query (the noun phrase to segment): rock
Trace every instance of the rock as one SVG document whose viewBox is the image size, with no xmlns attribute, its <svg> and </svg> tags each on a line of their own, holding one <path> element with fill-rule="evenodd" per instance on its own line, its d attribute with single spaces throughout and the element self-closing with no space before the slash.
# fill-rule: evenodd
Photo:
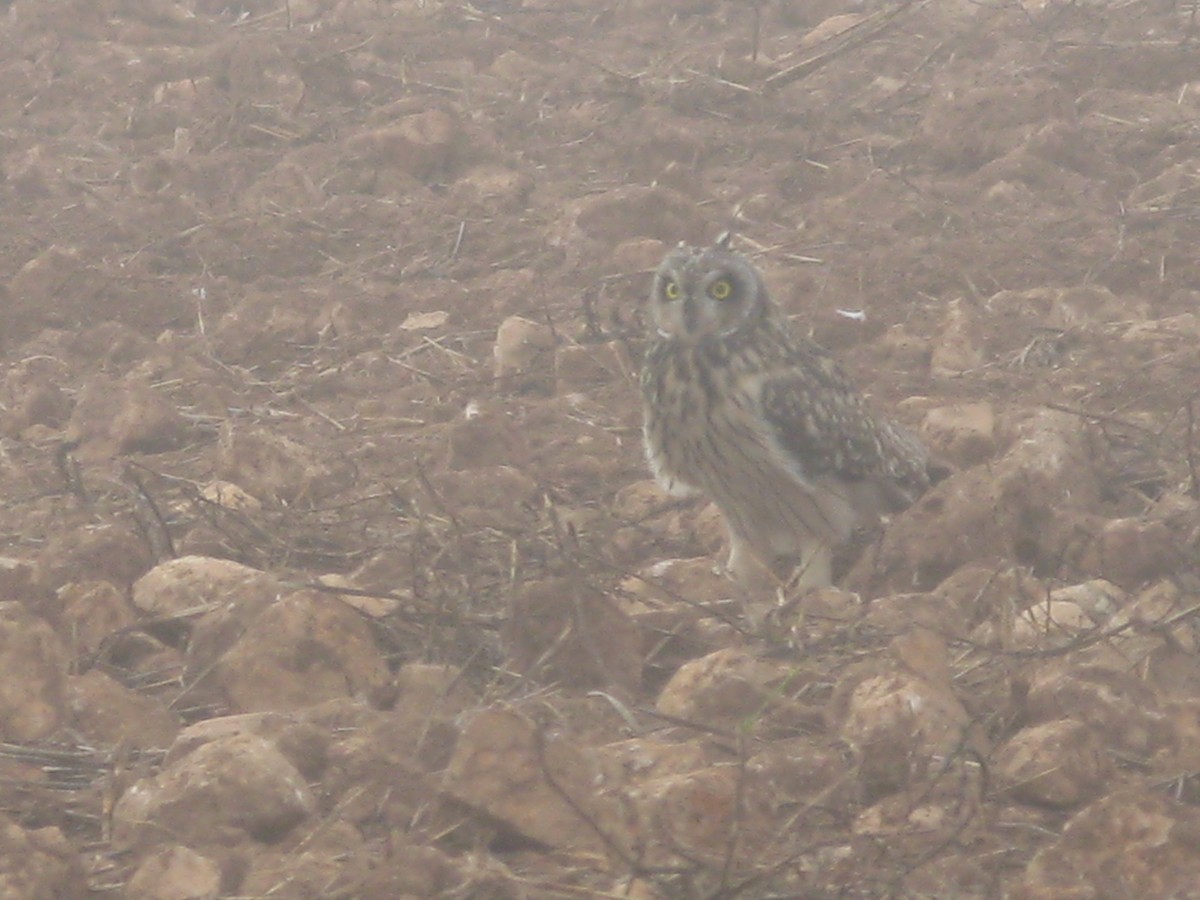
<svg viewBox="0 0 1200 900">
<path fill-rule="evenodd" d="M 735 872 L 754 865 L 768 844 L 769 823 L 758 809 L 753 809 L 739 793 L 738 774 L 733 768 L 713 767 L 673 777 L 653 786 L 647 806 L 655 837 L 654 844 L 677 852 L 684 858 L 714 867 L 728 857 L 731 834 L 735 832 L 746 841 L 738 846 L 744 851 L 727 860 Z"/>
<path fill-rule="evenodd" d="M 507 392 L 521 392 L 536 391 L 547 394 L 553 387 L 554 368 L 553 351 L 559 339 L 551 327 L 520 316 L 509 316 L 499 326 L 493 348 L 494 372 L 500 389 Z"/>
<path fill-rule="evenodd" d="M 823 20 L 817 25 L 806 32 L 800 40 L 798 46 L 805 48 L 810 48 L 833 38 L 845 32 L 862 21 L 863 16 L 859 14 L 841 14 L 831 16 Z"/>
<path fill-rule="evenodd" d="M 4 814 L 0 814 L 0 895 L 15 898 L 53 898 L 57 900 L 84 900 L 92 895 L 79 856 L 58 828 L 48 827 L 29 829 L 23 828 Z"/>
<path fill-rule="evenodd" d="M 731 617 L 737 613 L 733 587 L 727 578 L 718 571 L 710 558 L 703 557 L 687 560 L 665 560 L 624 579 L 616 596 L 642 633 L 642 646 L 648 649 L 643 662 L 644 677 L 649 688 L 657 690 L 686 663 L 728 646 L 736 640 L 737 633 L 730 623 L 710 614 L 710 610 L 727 610 Z"/>
<path fill-rule="evenodd" d="M 402 610 L 405 604 L 402 600 L 384 596 L 374 596 L 357 592 L 364 590 L 349 577 L 336 573 L 329 573 L 317 577 L 316 582 L 324 587 L 338 589 L 348 589 L 334 595 L 340 600 L 358 612 L 375 619 L 384 619 Z"/>
<path fill-rule="evenodd" d="M 617 782 L 617 772 L 606 772 L 596 757 L 580 749 L 574 740 L 557 739 L 514 710 L 488 709 L 475 714 L 465 725 L 444 776 L 443 789 L 458 802 L 482 813 L 523 838 L 554 848 L 601 853 L 607 848 L 596 833 L 601 829 L 615 845 L 628 848 L 632 837 L 618 803 L 604 788 Z"/>
<path fill-rule="evenodd" d="M 263 508 L 260 500 L 232 482 L 216 480 L 204 485 L 200 492 L 202 498 L 223 508 L 243 512 L 254 512 Z"/>
<path fill-rule="evenodd" d="M 947 760 L 956 771 L 948 770 L 938 781 L 922 785 L 923 789 L 916 794 L 907 791 L 888 795 L 856 816 L 852 829 L 854 834 L 887 843 L 890 852 L 900 855 L 927 853 L 944 846 L 946 841 L 971 834 L 984 792 L 982 769 L 979 765 L 956 766 L 954 760 Z M 958 896 L 956 891 L 949 896 Z"/>
<path fill-rule="evenodd" d="M 314 781 L 320 777 L 327 763 L 329 736 L 327 730 L 312 726 L 295 716 L 272 712 L 238 714 L 203 720 L 185 728 L 172 743 L 163 764 L 168 767 L 202 746 L 234 736 L 249 734 L 267 740 L 288 759 L 307 780 Z"/>
<path fill-rule="evenodd" d="M 48 623 L 34 615 L 16 601 L 0 602 L 0 739 L 10 742 L 31 741 L 46 738 L 57 730 L 64 721 L 66 678 L 68 659 L 61 640 Z"/>
<path fill-rule="evenodd" d="M 220 432 L 218 471 L 221 477 L 237 484 L 260 500 L 266 502 L 280 502 L 288 505 L 313 504 L 347 487 L 354 474 L 346 462 L 332 463 L 320 457 L 311 447 L 266 429 L 257 427 L 238 427 L 227 421 Z"/>
<path fill-rule="evenodd" d="M 252 734 L 238 734 L 204 744 L 164 769 L 160 774 L 134 783 L 118 800 L 113 812 L 113 843 L 120 848 L 161 844 L 171 839 L 196 847 L 212 844 L 235 848 L 248 840 L 268 842 L 277 841 L 316 810 L 316 802 L 301 774 L 269 741 Z"/>
<path fill-rule="evenodd" d="M 1062 900 L 1068 898 L 1105 898 L 1122 896 L 1144 898 L 1179 898 L 1191 896 L 1200 880 L 1200 858 L 1195 851 L 1195 836 L 1200 830 L 1200 814 L 1195 807 L 1175 801 L 1162 792 L 1148 788 L 1117 791 L 1087 806 L 1068 821 L 1057 840 L 1038 851 L 1009 895 L 1015 900 Z"/>
<path fill-rule="evenodd" d="M 760 717 L 766 724 L 779 725 L 788 722 L 799 724 L 812 717 L 813 713 L 790 698 L 804 686 L 808 674 L 798 674 L 794 666 L 782 662 L 760 659 L 743 649 L 726 648 L 684 664 L 664 686 L 655 703 L 656 709 L 665 715 L 720 729 L 734 729 L 751 716 Z"/>
<path fill-rule="evenodd" d="M 1111 582 L 1098 578 L 1081 583 L 1057 588 L 1049 592 L 1049 598 L 1052 603 L 1065 602 L 1073 604 L 1085 614 L 1092 623 L 1099 624 L 1108 620 L 1124 607 L 1128 599 L 1126 592 Z"/>
<path fill-rule="evenodd" d="M 669 499 L 653 479 L 644 479 L 627 484 L 620 488 L 613 497 L 610 508 L 613 516 L 630 523 L 641 523 L 668 503 Z"/>
<path fill-rule="evenodd" d="M 387 666 L 365 619 L 337 598 L 321 592 L 304 590 L 288 593 L 259 608 L 260 598 L 250 597 L 248 609 L 234 610 L 239 601 L 233 600 L 226 609 L 206 615 L 196 623 L 184 675 L 186 684 L 219 689 L 234 712 L 298 710 L 332 698 L 351 696 L 369 697 L 384 689 L 390 678 Z M 231 634 L 232 619 L 245 623 L 230 643 L 218 639 L 218 635 Z"/>
<path fill-rule="evenodd" d="M 997 749 L 992 766 L 999 785 L 1021 802 L 1060 809 L 1076 807 L 1098 796 L 1114 775 L 1114 770 L 1095 731 L 1081 722 L 1060 719 L 1024 728 Z"/>
<path fill-rule="evenodd" d="M 1038 604 L 1023 610 L 1016 616 L 1011 633 L 1011 647 L 1019 649 L 1032 649 L 1067 646 L 1095 627 L 1095 623 L 1077 603 L 1066 600 L 1051 600 L 1043 604 Z"/>
<path fill-rule="evenodd" d="M 59 589 L 58 598 L 61 608 L 60 618 L 63 626 L 71 636 L 72 649 L 75 656 L 86 658 L 99 652 L 111 635 L 135 624 L 135 612 L 128 599 L 112 584 L 106 581 L 70 582 Z"/>
<path fill-rule="evenodd" d="M 1186 554 L 1169 525 L 1165 522 L 1130 518 L 1121 518 L 1108 521 L 1084 554 L 1081 564 L 1085 571 L 1094 572 L 1129 590 L 1136 589 L 1150 579 L 1161 577 L 1177 570 L 1187 559 Z"/>
<path fill-rule="evenodd" d="M 61 599 L 52 597 L 46 586 L 46 574 L 42 566 L 32 560 L 0 557 L 0 602 L 11 601 L 19 602 L 34 612 L 52 608 L 62 608 Z"/>
<path fill-rule="evenodd" d="M 398 715 L 370 707 L 361 701 L 341 699 L 317 706 L 304 713 L 304 720 L 329 738 L 320 782 L 323 797 L 337 797 L 337 817 L 365 829 L 384 827 L 405 831 L 415 817 L 439 803 L 440 774 L 448 763 L 459 735 L 452 704 L 443 712 L 440 707 L 425 707 L 426 717 L 422 720 L 406 711 Z"/>
<path fill-rule="evenodd" d="M 415 898 L 444 896 L 449 897 L 462 893 L 462 887 L 468 876 L 461 869 L 467 869 L 472 875 L 470 886 L 500 898 L 512 894 L 519 895 L 518 878 L 500 871 L 500 867 L 493 867 L 493 872 L 480 871 L 472 863 L 465 867 L 454 857 L 434 847 L 408 844 L 394 838 L 389 850 L 388 864 L 366 874 L 359 897 Z"/>
<path fill-rule="evenodd" d="M 107 581 L 120 590 L 128 589 L 132 583 L 150 569 L 154 562 L 145 538 L 131 530 L 116 524 L 97 524 L 90 527 L 57 531 L 38 553 L 38 562 L 47 586 L 55 590 L 68 583 L 92 581 Z"/>
<path fill-rule="evenodd" d="M 475 702 L 475 695 L 468 687 L 461 670 L 445 665 L 411 662 L 400 666 L 395 675 L 395 697 L 387 716 L 404 736 L 403 744 L 416 756 L 421 756 L 421 742 L 439 722 L 452 723 Z M 444 761 L 431 763 L 439 768 Z"/>
<path fill-rule="evenodd" d="M 160 453 L 180 447 L 191 437 L 192 428 L 172 403 L 148 384 L 136 378 L 117 381 L 98 375 L 89 380 L 78 398 L 65 432 L 66 441 L 79 444 L 79 456 L 83 459 L 98 459 L 133 453 Z"/>
<path fill-rule="evenodd" d="M 165 845 L 156 849 L 142 861 L 127 883 L 125 891 L 130 900 L 215 900 L 222 892 L 222 875 L 220 867 L 210 859 L 186 847 L 175 845 Z"/>
<path fill-rule="evenodd" d="M 378 849 L 368 847 L 361 831 L 349 822 L 336 820 L 310 823 L 298 829 L 281 843 L 255 855 L 238 891 L 240 896 L 265 898 L 280 893 L 285 886 L 288 893 L 297 897 L 312 897 L 329 896 L 330 885 L 337 885 L 337 892 L 347 896 L 362 896 L 353 891 L 354 885 L 379 858 Z"/>
<path fill-rule="evenodd" d="M 1169 743 L 1169 723 L 1160 706 L 1153 687 L 1131 673 L 1097 666 L 1076 665 L 1064 671 L 1049 667 L 1038 673 L 1030 684 L 1025 701 L 1025 714 L 1028 721 L 1036 723 L 1068 718 L 1090 726 L 1103 743 L 1104 748 L 1125 756 L 1148 758 Z"/>
<path fill-rule="evenodd" d="M 933 344 L 930 366 L 933 375 L 943 378 L 956 378 L 982 365 L 984 358 L 981 339 L 979 335 L 980 328 L 977 313 L 962 300 L 958 299 L 950 303 L 939 334 Z"/>
<path fill-rule="evenodd" d="M 934 775 L 964 744 L 970 719 L 948 684 L 937 684 L 922 676 L 900 671 L 878 671 L 875 667 L 867 671 L 850 671 L 836 686 L 831 712 L 839 734 L 854 750 L 860 759 L 859 778 L 867 800 L 873 801 L 894 792 L 909 789 Z"/>
<path fill-rule="evenodd" d="M 32 426 L 39 425 L 57 429 L 63 426 L 69 418 L 72 405 L 70 397 L 63 386 L 68 377 L 61 363 L 43 358 L 21 361 L 10 367 L 0 387 L 0 433 L 15 439 Z"/>
<path fill-rule="evenodd" d="M 746 761 L 744 768 L 732 766 L 718 756 L 716 764 L 698 757 L 696 748 L 687 744 L 666 744 L 654 749 L 647 741 L 629 742 L 638 746 L 636 755 L 622 757 L 627 771 L 634 773 L 637 781 L 625 791 L 642 831 L 651 837 L 646 844 L 648 865 L 678 865 L 681 860 L 702 861 L 709 866 L 743 872 L 757 871 L 789 854 L 794 841 L 818 840 L 823 827 L 812 817 L 795 817 L 794 810 L 807 804 L 853 803 L 853 782 L 845 756 L 815 741 L 794 739 L 778 741 Z"/>
<path fill-rule="evenodd" d="M 158 700 L 129 689 L 96 668 L 84 674 L 70 677 L 67 686 L 67 706 L 70 712 L 72 727 L 90 741 L 103 746 L 125 745 L 137 749 L 156 749 L 170 746 L 181 726 L 178 716 Z"/>
<path fill-rule="evenodd" d="M 574 688 L 618 691 L 627 696 L 635 696 L 641 684 L 642 658 L 641 632 L 612 599 L 582 580 L 564 578 L 528 583 L 517 590 L 510 603 L 503 634 L 508 656 L 506 667 L 539 683 Z"/>
<path fill-rule="evenodd" d="M 1048 317 L 1048 324 L 1066 329 L 1100 323 L 1109 324 L 1145 320 L 1150 307 L 1146 300 L 1132 296 L 1116 296 L 1108 287 L 1098 284 L 1074 285 L 1056 292 Z"/>
<path fill-rule="evenodd" d="M 922 433 L 934 455 L 963 468 L 982 462 L 991 457 L 996 449 L 996 426 L 994 410 L 991 403 L 968 403 L 931 409 L 926 415 L 922 429 Z"/>
<path fill-rule="evenodd" d="M 156 618 L 165 618 L 199 614 L 227 604 L 244 604 L 251 601 L 255 606 L 263 606 L 271 601 L 282 587 L 274 576 L 230 560 L 197 556 L 185 556 L 159 564 L 135 582 L 132 589 L 133 604 L 146 615 Z"/>
<path fill-rule="evenodd" d="M 1013 443 L 1004 455 L 985 470 L 978 466 L 953 474 L 924 495 L 914 506 L 893 520 L 879 545 L 866 551 L 845 579 L 845 586 L 869 596 L 916 589 L 930 590 L 963 564 L 1021 564 L 1056 571 L 1078 542 L 1078 510 L 1091 509 L 1098 503 L 1098 485 L 1087 441 L 1074 416 L 1042 409 L 1016 426 Z"/>
<path fill-rule="evenodd" d="M 980 622 L 1006 617 L 1016 610 L 1044 601 L 1047 593 L 1047 586 L 1019 566 L 1006 566 L 999 570 L 994 566 L 966 563 L 939 584 L 933 593 L 945 599 L 956 612 L 956 618 L 964 629 L 970 629 Z"/>
</svg>

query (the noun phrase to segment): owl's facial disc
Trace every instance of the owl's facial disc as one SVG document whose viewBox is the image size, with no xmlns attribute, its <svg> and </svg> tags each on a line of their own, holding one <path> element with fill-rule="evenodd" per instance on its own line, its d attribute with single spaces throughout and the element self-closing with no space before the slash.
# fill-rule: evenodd
<svg viewBox="0 0 1200 900">
<path fill-rule="evenodd" d="M 757 287 L 752 269 L 721 249 L 696 250 L 691 248 L 680 248 L 667 258 L 656 274 L 652 307 L 656 327 L 661 336 L 691 342 L 707 337 L 723 337 L 739 329 L 755 305 Z"/>
</svg>

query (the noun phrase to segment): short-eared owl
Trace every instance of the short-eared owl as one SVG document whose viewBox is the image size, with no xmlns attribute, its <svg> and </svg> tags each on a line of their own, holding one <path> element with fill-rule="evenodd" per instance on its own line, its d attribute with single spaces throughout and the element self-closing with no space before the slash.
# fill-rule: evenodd
<svg viewBox="0 0 1200 900">
<path fill-rule="evenodd" d="M 800 587 L 819 587 L 831 583 L 831 550 L 848 539 L 855 527 L 910 504 L 930 486 L 928 454 L 917 436 L 875 413 L 827 351 L 795 333 L 770 297 L 760 273 L 746 258 L 730 250 L 724 235 L 713 247 L 700 249 L 681 245 L 668 253 L 656 271 L 649 301 L 650 339 L 642 374 L 645 451 L 656 479 L 671 494 L 703 493 L 720 508 L 731 536 L 730 572 L 741 579 L 765 568 L 782 580 L 796 572 Z"/>
</svg>

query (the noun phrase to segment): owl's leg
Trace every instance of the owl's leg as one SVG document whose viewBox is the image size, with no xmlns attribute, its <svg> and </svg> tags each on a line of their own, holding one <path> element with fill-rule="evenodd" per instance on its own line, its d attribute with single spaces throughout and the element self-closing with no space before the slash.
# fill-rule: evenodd
<svg viewBox="0 0 1200 900">
<path fill-rule="evenodd" d="M 731 530 L 730 535 L 730 552 L 726 568 L 736 581 L 746 586 L 756 587 L 779 584 L 779 580 L 770 567 L 764 564 L 752 548 L 749 542 Z"/>
<path fill-rule="evenodd" d="M 802 548 L 801 560 L 794 570 L 792 577 L 792 584 L 799 592 L 831 586 L 832 582 L 832 548 L 827 542 L 813 541 Z"/>
<path fill-rule="evenodd" d="M 778 603 L 779 589 L 784 582 L 773 568 L 762 561 L 749 542 L 730 531 L 730 553 L 726 570 L 737 584 L 744 614 L 753 629 L 757 629 Z"/>
</svg>

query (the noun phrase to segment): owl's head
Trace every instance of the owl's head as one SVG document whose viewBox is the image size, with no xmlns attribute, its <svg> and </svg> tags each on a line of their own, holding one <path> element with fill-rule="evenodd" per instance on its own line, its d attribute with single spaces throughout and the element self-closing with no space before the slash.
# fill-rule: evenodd
<svg viewBox="0 0 1200 900">
<path fill-rule="evenodd" d="M 771 301 L 758 271 L 747 259 L 729 249 L 727 236 L 723 235 L 712 247 L 696 248 L 682 244 L 668 253 L 655 271 L 649 307 L 652 323 L 660 337 L 692 343 L 707 337 L 723 337 L 731 335 L 768 314 Z"/>
</svg>

